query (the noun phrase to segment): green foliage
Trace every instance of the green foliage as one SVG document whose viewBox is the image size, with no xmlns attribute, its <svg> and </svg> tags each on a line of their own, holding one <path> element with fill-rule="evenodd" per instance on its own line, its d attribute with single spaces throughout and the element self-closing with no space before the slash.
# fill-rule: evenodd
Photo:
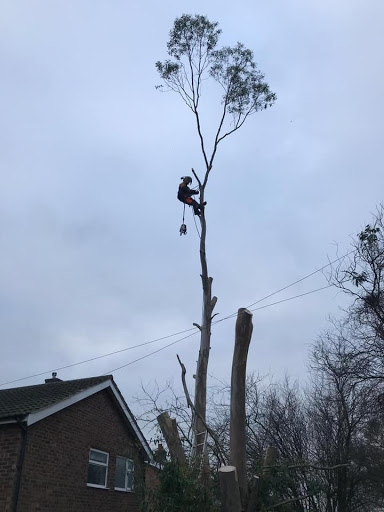
<svg viewBox="0 0 384 512">
<path fill-rule="evenodd" d="M 350 278 L 353 284 L 357 287 L 367 281 L 367 276 L 366 272 L 363 272 L 359 273 L 355 271 L 354 271 L 350 273 Z"/>
<path fill-rule="evenodd" d="M 187 465 L 181 465 L 171 462 L 167 462 L 164 466 L 163 470 L 159 472 L 160 480 L 160 485 L 150 498 L 155 507 L 155 511 L 178 512 L 194 512 L 198 511 L 205 512 L 219 512 L 214 495 L 215 486 L 205 486 L 200 480 L 196 469 Z"/>
<path fill-rule="evenodd" d="M 180 18 L 176 18 L 173 29 L 170 32 L 169 40 L 167 44 L 168 54 L 176 59 L 176 62 L 168 60 L 162 62 L 156 62 L 156 67 L 161 77 L 170 88 L 177 86 L 181 89 L 193 87 L 195 84 L 188 83 L 185 66 L 182 60 L 185 56 L 190 67 L 193 66 L 189 71 L 191 75 L 203 73 L 209 62 L 212 50 L 216 47 L 221 30 L 217 29 L 218 23 L 212 23 L 204 16 L 197 15 L 193 16 L 184 14 Z"/>
<path fill-rule="evenodd" d="M 199 56 L 201 49 L 205 49 L 207 55 L 214 49 L 217 44 L 221 30 L 217 28 L 218 22 L 210 22 L 205 16 L 197 15 L 193 16 L 184 14 L 179 18 L 176 18 L 173 29 L 170 32 L 170 37 L 167 46 L 169 54 L 179 60 L 185 55 L 192 56 Z"/>
<path fill-rule="evenodd" d="M 236 115 L 244 115 L 246 112 L 251 113 L 272 105 L 276 97 L 276 95 L 270 91 L 267 83 L 263 81 L 264 75 L 258 70 L 253 58 L 253 52 L 245 48 L 243 44 L 237 43 L 235 47 L 225 47 L 212 53 L 212 63 L 209 73 L 222 87 L 225 90 L 222 98 L 222 103 L 226 105 L 229 113 Z"/>
<path fill-rule="evenodd" d="M 316 474 L 311 474 L 310 470 L 299 469 L 289 469 L 292 462 L 288 463 L 279 463 L 277 466 L 270 469 L 267 474 L 263 474 L 263 470 L 262 461 L 258 461 L 253 470 L 256 474 L 260 475 L 260 480 L 258 496 L 258 510 L 265 511 L 288 498 L 287 492 L 289 489 L 295 498 L 304 495 L 317 495 L 323 490 Z M 302 504 L 298 501 L 296 502 L 279 506 L 276 510 L 280 512 L 290 512 L 302 510 Z M 305 471 L 305 486 L 303 486 L 303 471 Z"/>
<path fill-rule="evenodd" d="M 171 62 L 170 60 L 166 60 L 164 63 L 158 62 L 157 61 L 156 66 L 161 76 L 165 81 L 170 80 L 179 73 L 181 65 L 175 62 Z M 156 86 L 159 87 L 161 86 Z"/>
<path fill-rule="evenodd" d="M 273 105 L 276 98 L 275 93 L 271 92 L 268 85 L 264 80 L 264 76 L 258 69 L 254 60 L 253 52 L 240 43 L 233 47 L 216 48 L 221 31 L 217 22 L 210 22 L 205 16 L 184 14 L 176 19 L 167 44 L 168 54 L 175 59 L 156 62 L 156 67 L 166 86 L 180 95 L 191 110 L 196 114 L 198 108 L 203 79 L 210 77 L 222 87 L 223 91 L 221 98 L 223 112 L 219 127 L 216 143 L 230 133 L 241 127 L 246 118 L 253 113 Z M 225 135 L 219 137 L 226 114 L 232 114 L 233 126 Z"/>
<path fill-rule="evenodd" d="M 358 234 L 358 246 L 357 248 L 361 257 L 371 264 L 380 259 L 379 257 L 382 256 L 382 249 L 379 242 L 378 234 L 380 234 L 380 228 L 376 226 L 372 226 L 368 224 L 363 231 Z M 368 273 L 365 271 L 348 270 L 346 273 L 349 277 L 352 283 L 357 287 L 361 286 L 368 281 Z"/>
<path fill-rule="evenodd" d="M 378 241 L 377 233 L 381 232 L 379 227 L 372 227 L 368 224 L 365 228 L 358 236 L 358 237 L 360 241 L 361 242 L 365 244 L 370 245 L 377 243 Z"/>
</svg>

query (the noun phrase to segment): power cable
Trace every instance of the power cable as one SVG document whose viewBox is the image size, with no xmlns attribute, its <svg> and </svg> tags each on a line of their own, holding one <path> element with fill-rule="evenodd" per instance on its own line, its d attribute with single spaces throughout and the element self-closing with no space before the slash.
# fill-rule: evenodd
<svg viewBox="0 0 384 512">
<path fill-rule="evenodd" d="M 196 332 L 190 334 L 171 343 L 164 346 L 159 349 L 130 362 L 107 372 L 102 375 L 109 375 L 121 369 L 133 364 L 159 352 L 188 338 L 197 334 L 198 330 L 196 330 Z"/>
<path fill-rule="evenodd" d="M 108 375 L 113 373 L 117 371 L 153 355 L 185 339 L 197 334 L 196 332 L 186 336 L 167 345 L 155 351 L 145 355 L 139 358 L 119 367 L 111 370 L 103 375 Z M 311 294 L 333 287 L 333 285 L 329 285 L 307 292 L 291 297 L 269 304 L 256 308 L 249 311 L 257 311 L 263 309 L 285 302 L 305 296 Z M 230 316 L 226 319 L 231 318 Z"/>
<path fill-rule="evenodd" d="M 122 366 L 123 367 L 134 363 L 152 355 L 189 337 L 197 333 L 198 329 L 194 327 L 188 329 L 146 342 L 112 352 L 70 364 L 47 371 L 1 383 L 0 382 L 0 387 L 44 375 L 53 371 L 58 371 L 70 368 L 127 351 L 144 346 L 188 332 L 193 331 L 193 333 L 167 345 L 158 350 Z M 352 250 L 346 254 L 330 262 L 319 269 L 295 281 L 247 306 L 248 308 L 261 302 L 303 281 L 353 253 L 356 250 Z M 281 301 L 250 310 L 255 311 L 310 294 L 333 286 L 328 284 L 328 286 L 299 295 L 285 299 Z M 212 323 L 214 325 L 234 317 L 237 315 L 237 311 L 227 316 Z"/>
<path fill-rule="evenodd" d="M 272 303 L 249 310 L 253 312 L 282 303 L 295 299 L 308 295 L 327 289 L 333 287 L 333 285 L 328 285 L 323 287 L 307 292 L 291 297 Z"/>
<path fill-rule="evenodd" d="M 41 372 L 36 374 L 6 382 L 0 383 L 0 387 L 6 385 L 41 376 L 54 371 L 58 371 L 66 369 L 90 362 L 120 353 L 144 346 L 176 336 L 193 330 L 195 334 L 199 330 L 195 327 L 193 327 L 176 333 L 159 338 L 146 342 L 105 354 L 88 359 L 73 363 L 60 367 L 52 369 L 49 371 Z"/>
<path fill-rule="evenodd" d="M 330 262 L 319 269 L 314 271 L 299 279 L 261 298 L 246 307 L 247 309 L 283 291 L 284 291 L 293 286 L 324 270 L 324 269 L 345 258 L 350 255 L 356 251 L 355 249 Z M 227 316 L 212 323 L 212 325 L 216 324 L 231 318 L 237 316 L 237 311 Z M 326 287 L 334 286 L 330 285 Z M 254 309 L 250 311 L 255 311 Z"/>
<path fill-rule="evenodd" d="M 326 268 L 343 259 L 350 255 L 356 251 L 356 249 L 353 250 L 338 258 L 330 262 L 319 269 L 305 276 L 286 286 L 249 305 L 247 308 L 251 307 L 273 296 L 305 280 L 322 271 Z"/>
</svg>

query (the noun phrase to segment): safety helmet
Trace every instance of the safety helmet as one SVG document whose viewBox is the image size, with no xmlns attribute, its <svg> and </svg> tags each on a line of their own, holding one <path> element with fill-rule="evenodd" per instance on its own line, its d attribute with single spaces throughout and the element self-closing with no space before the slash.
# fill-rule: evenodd
<svg viewBox="0 0 384 512">
<path fill-rule="evenodd" d="M 192 178 L 189 176 L 184 176 L 186 177 L 182 177 L 182 178 L 184 182 L 184 183 L 188 184 L 192 183 Z"/>
</svg>

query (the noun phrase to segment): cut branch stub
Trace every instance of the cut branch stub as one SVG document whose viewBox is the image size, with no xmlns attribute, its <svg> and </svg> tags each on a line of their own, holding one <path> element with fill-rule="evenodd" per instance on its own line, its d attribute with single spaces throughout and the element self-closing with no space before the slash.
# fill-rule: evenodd
<svg viewBox="0 0 384 512">
<path fill-rule="evenodd" d="M 193 167 L 191 170 L 198 183 L 200 188 L 201 188 L 202 184 L 198 176 L 194 170 Z"/>
</svg>

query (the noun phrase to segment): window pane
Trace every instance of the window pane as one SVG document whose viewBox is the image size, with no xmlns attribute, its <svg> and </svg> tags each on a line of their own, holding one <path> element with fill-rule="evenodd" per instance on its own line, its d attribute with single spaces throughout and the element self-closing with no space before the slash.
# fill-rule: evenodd
<svg viewBox="0 0 384 512">
<path fill-rule="evenodd" d="M 125 459 L 121 457 L 117 457 L 116 460 L 116 474 L 115 487 L 122 489 L 126 489 L 126 459 Z"/>
<path fill-rule="evenodd" d="M 127 490 L 133 490 L 134 486 L 134 476 L 133 472 L 129 472 L 128 474 L 127 472 Z"/>
<path fill-rule="evenodd" d="M 108 454 L 99 452 L 94 450 L 90 450 L 90 460 L 95 461 L 102 463 L 107 464 L 108 460 Z"/>
<path fill-rule="evenodd" d="M 105 486 L 106 484 L 106 474 L 107 468 L 104 466 L 97 465 L 90 463 L 89 462 L 88 471 L 88 483 L 96 485 Z"/>
</svg>

